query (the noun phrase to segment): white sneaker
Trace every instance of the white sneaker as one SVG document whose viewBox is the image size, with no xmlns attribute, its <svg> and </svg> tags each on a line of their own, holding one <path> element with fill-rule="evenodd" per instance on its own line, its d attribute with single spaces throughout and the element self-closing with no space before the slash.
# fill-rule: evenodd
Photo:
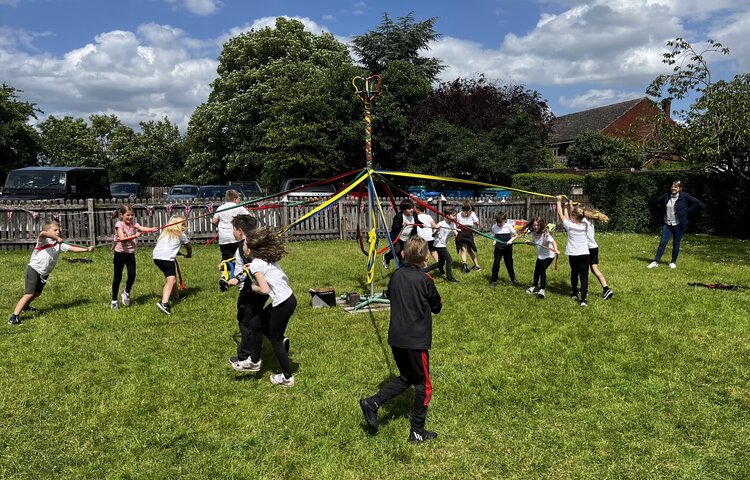
<svg viewBox="0 0 750 480">
<path fill-rule="evenodd" d="M 111 309 L 113 310 L 117 310 L 119 309 L 119 305 L 118 301 L 115 300 L 111 302 Z"/>
<path fill-rule="evenodd" d="M 295 382 L 293 376 L 287 379 L 282 372 L 278 374 L 272 374 L 270 377 L 270 382 L 275 385 L 279 385 L 287 387 L 293 387 Z"/>
<path fill-rule="evenodd" d="M 656 268 L 658 267 L 658 263 L 656 261 L 652 261 L 651 263 L 647 265 L 647 268 L 651 269 Z"/>
<path fill-rule="evenodd" d="M 260 371 L 261 367 L 262 360 L 260 360 L 256 363 L 252 362 L 251 357 L 241 361 L 234 357 L 229 359 L 230 366 L 237 371 L 244 372 L 256 372 Z"/>
<path fill-rule="evenodd" d="M 672 263 L 669 264 L 669 268 L 671 269 L 675 269 L 677 268 L 676 264 L 672 262 Z"/>
<path fill-rule="evenodd" d="M 536 295 L 542 298 L 545 298 L 545 290 L 543 289 L 541 289 L 536 292 Z"/>
<path fill-rule="evenodd" d="M 124 291 L 123 291 L 121 295 L 122 304 L 126 307 L 129 307 L 131 303 L 130 296 L 130 294 Z"/>
<path fill-rule="evenodd" d="M 531 286 L 525 291 L 529 294 L 534 294 L 535 292 L 535 287 Z"/>
</svg>

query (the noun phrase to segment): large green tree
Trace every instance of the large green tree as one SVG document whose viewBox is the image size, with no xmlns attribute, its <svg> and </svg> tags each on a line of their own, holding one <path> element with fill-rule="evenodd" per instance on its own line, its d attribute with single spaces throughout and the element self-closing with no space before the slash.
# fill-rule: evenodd
<svg viewBox="0 0 750 480">
<path fill-rule="evenodd" d="M 698 49 L 685 39 L 678 38 L 666 43 L 670 50 L 663 55 L 663 62 L 674 67 L 672 73 L 658 76 L 648 87 L 647 92 L 651 96 L 683 99 L 692 95 L 696 98 L 687 111 L 683 112 L 683 125 L 665 126 L 662 138 L 666 141 L 666 152 L 681 156 L 689 162 L 710 170 L 725 172 L 743 178 L 745 182 L 750 181 L 750 73 L 737 74 L 730 80 L 713 81 L 708 59 L 710 54 L 728 55 L 730 50 L 714 40 L 708 40 L 704 48 Z"/>
<path fill-rule="evenodd" d="M 19 91 L 4 83 L 0 89 L 0 181 L 4 180 L 8 171 L 13 169 L 36 164 L 38 155 L 41 149 L 39 135 L 29 123 L 32 119 L 37 119 L 36 114 L 41 112 L 33 103 L 20 101 L 18 97 Z"/>
<path fill-rule="evenodd" d="M 273 190 L 287 176 L 324 176 L 362 164 L 360 106 L 351 86 L 351 78 L 362 73 L 353 64 L 346 47 L 330 34 L 317 35 L 305 31 L 300 21 L 277 18 L 274 28 L 266 28 L 241 34 L 227 41 L 219 58 L 218 77 L 212 84 L 212 90 L 207 102 L 198 107 L 191 118 L 188 131 L 190 149 L 189 170 L 201 182 L 259 178 Z"/>
<path fill-rule="evenodd" d="M 587 132 L 577 137 L 575 143 L 566 152 L 568 166 L 572 168 L 589 169 L 628 168 L 640 168 L 643 162 L 643 157 L 639 146 L 627 138 L 614 137 L 598 132 Z"/>
<path fill-rule="evenodd" d="M 59 166 L 99 166 L 106 167 L 100 144 L 95 137 L 94 133 L 84 119 L 67 116 L 59 118 L 52 115 L 38 124 L 43 148 L 42 154 L 44 163 Z"/>
</svg>

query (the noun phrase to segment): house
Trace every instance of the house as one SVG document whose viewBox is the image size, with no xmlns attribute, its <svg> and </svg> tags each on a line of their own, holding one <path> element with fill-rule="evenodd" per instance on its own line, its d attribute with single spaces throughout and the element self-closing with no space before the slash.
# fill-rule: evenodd
<svg viewBox="0 0 750 480">
<path fill-rule="evenodd" d="M 619 137 L 628 138 L 638 143 L 642 143 L 653 135 L 656 128 L 654 122 L 649 121 L 664 112 L 667 122 L 672 122 L 670 115 L 671 103 L 669 99 L 662 100 L 661 107 L 655 102 L 646 97 L 631 100 L 558 117 L 554 119 L 550 145 L 556 160 L 565 163 L 567 149 L 573 144 L 578 136 L 586 132 L 598 132 Z"/>
</svg>

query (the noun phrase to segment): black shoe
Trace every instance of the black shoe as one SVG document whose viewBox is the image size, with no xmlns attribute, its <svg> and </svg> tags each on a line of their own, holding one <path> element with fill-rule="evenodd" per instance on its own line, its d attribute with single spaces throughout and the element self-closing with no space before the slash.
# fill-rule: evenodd
<svg viewBox="0 0 750 480">
<path fill-rule="evenodd" d="M 221 292 L 226 292 L 229 288 L 229 286 L 225 279 L 222 276 L 219 280 L 219 288 Z"/>
<path fill-rule="evenodd" d="M 8 324 L 13 325 L 21 325 L 22 323 L 20 316 L 12 314 L 9 318 L 8 323 Z"/>
<path fill-rule="evenodd" d="M 425 430 L 421 433 L 413 431 L 410 434 L 408 439 L 409 443 L 419 443 L 437 438 L 438 434 L 435 432 Z"/>
<path fill-rule="evenodd" d="M 607 300 L 612 298 L 614 294 L 614 293 L 611 289 L 607 288 L 604 293 L 603 296 L 604 299 Z"/>
<path fill-rule="evenodd" d="M 489 285 L 490 287 L 495 288 L 497 285 L 497 281 L 491 281 Z"/>
<path fill-rule="evenodd" d="M 157 306 L 160 310 L 166 314 L 171 315 L 171 308 L 169 304 L 167 303 L 157 302 Z"/>
<path fill-rule="evenodd" d="M 448 277 L 450 278 L 446 278 L 446 280 L 447 282 L 458 283 L 458 280 L 454 277 Z"/>
<path fill-rule="evenodd" d="M 26 305 L 23 309 L 23 311 L 34 312 L 38 311 L 37 310 L 36 308 L 31 305 Z"/>
<path fill-rule="evenodd" d="M 515 278 L 511 280 L 511 284 L 515 286 L 516 285 L 518 285 L 518 282 Z"/>
<path fill-rule="evenodd" d="M 462 269 L 464 273 L 469 273 L 470 271 L 470 269 L 466 263 L 465 262 L 462 266 Z"/>
<path fill-rule="evenodd" d="M 444 268 L 440 268 L 438 269 L 439 273 L 439 274 L 444 275 L 445 273 L 445 272 Z"/>
<path fill-rule="evenodd" d="M 285 336 L 283 339 L 283 346 L 287 354 L 289 353 L 290 349 L 290 338 Z"/>
<path fill-rule="evenodd" d="M 368 426 L 373 432 L 377 432 L 378 428 L 377 411 L 378 407 L 371 402 L 365 398 L 361 398 L 359 402 L 361 408 L 366 422 Z"/>
</svg>

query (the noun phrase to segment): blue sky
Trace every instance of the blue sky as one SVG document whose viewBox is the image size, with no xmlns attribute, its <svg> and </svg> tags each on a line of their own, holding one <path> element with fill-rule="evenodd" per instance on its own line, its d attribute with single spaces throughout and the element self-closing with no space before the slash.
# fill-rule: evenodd
<svg viewBox="0 0 750 480">
<path fill-rule="evenodd" d="M 440 58 L 446 66 L 440 80 L 449 81 L 459 77 L 472 78 L 481 73 L 502 83 L 523 84 L 541 93 L 557 116 L 645 95 L 645 88 L 655 76 L 668 70 L 660 61 L 667 40 L 682 36 L 697 45 L 712 37 L 732 49 L 728 57 L 710 57 L 713 72 L 721 78 L 748 71 L 750 64 L 750 2 L 739 0 L 553 0 L 392 1 L 170 0 L 0 0 L 0 80 L 24 91 L 20 98 L 36 103 L 47 115 L 84 117 L 94 114 L 115 114 L 126 123 L 137 128 L 138 122 L 168 117 L 184 131 L 194 108 L 207 99 L 222 43 L 236 33 L 272 25 L 277 15 L 300 19 L 312 33 L 329 32 L 344 42 L 377 26 L 386 11 L 393 19 L 413 11 L 418 21 L 437 16 L 436 30 L 443 35 L 426 54 Z"/>
</svg>

